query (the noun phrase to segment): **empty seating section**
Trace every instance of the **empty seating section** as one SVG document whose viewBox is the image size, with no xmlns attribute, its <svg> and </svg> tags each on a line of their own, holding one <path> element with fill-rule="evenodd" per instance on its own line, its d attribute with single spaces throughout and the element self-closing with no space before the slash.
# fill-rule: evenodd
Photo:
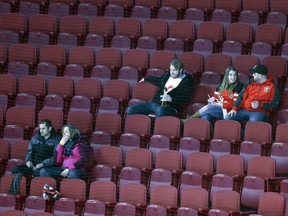
<svg viewBox="0 0 288 216">
<path fill-rule="evenodd" d="M 81 216 L 98 215 L 212 215 L 245 215 L 249 214 L 270 215 L 287 215 L 288 141 L 287 137 L 288 125 L 288 29 L 287 25 L 288 1 L 284 0 L 128 0 L 83 0 L 17 1 L 1 0 L 0 6 L 0 215 L 77 215 Z M 221 81 L 227 66 L 233 66 L 239 73 L 240 80 L 245 83 L 252 77 L 248 69 L 260 63 L 266 65 L 278 85 L 281 94 L 279 107 L 273 111 L 269 123 L 263 122 L 241 123 L 231 120 L 219 120 L 212 123 L 202 118 L 190 119 L 182 124 L 178 117 L 168 116 L 155 118 L 144 115 L 126 115 L 127 106 L 151 100 L 158 88 L 152 83 L 138 81 L 147 76 L 160 76 L 169 71 L 169 63 L 175 59 L 181 60 L 187 73 L 193 74 L 194 88 L 190 103 L 184 106 L 183 117 L 189 117 L 207 103 L 207 95 L 212 95 Z M 90 139 L 93 158 L 88 167 L 89 171 L 87 181 L 75 179 L 52 179 L 44 177 L 22 176 L 18 194 L 10 194 L 13 167 L 25 163 L 25 157 L 31 137 L 37 132 L 38 123 L 44 118 L 49 118 L 59 134 L 64 124 L 74 124 Z M 42 190 L 45 183 L 58 189 L 63 197 L 54 202 L 43 201 Z"/>
</svg>

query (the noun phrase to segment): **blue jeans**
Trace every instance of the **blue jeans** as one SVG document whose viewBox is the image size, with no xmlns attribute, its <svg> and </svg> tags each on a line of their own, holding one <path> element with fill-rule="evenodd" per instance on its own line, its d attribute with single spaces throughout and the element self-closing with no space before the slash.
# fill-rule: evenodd
<svg viewBox="0 0 288 216">
<path fill-rule="evenodd" d="M 226 119 L 235 120 L 240 122 L 244 121 L 253 122 L 262 121 L 267 122 L 268 120 L 268 116 L 263 112 L 256 112 L 240 109 L 242 110 L 238 110 L 235 116 L 232 117 L 228 116 L 227 115 Z"/>
<path fill-rule="evenodd" d="M 151 114 L 155 114 L 156 117 L 173 115 L 177 113 L 177 110 L 173 107 L 169 105 L 165 106 L 160 106 L 162 105 L 152 102 L 146 102 L 142 103 L 139 103 L 132 105 L 127 108 L 127 115 L 138 114 L 142 114 L 146 115 Z"/>
<path fill-rule="evenodd" d="M 208 121 L 212 121 L 218 119 L 216 120 L 221 119 L 223 119 L 223 115 L 222 108 L 219 106 L 211 104 L 208 104 L 206 105 L 199 110 L 198 111 L 203 119 L 207 119 Z"/>
<path fill-rule="evenodd" d="M 61 176 L 60 174 L 67 168 L 63 167 L 58 167 L 55 166 L 51 167 L 45 167 L 40 170 L 40 176 L 43 176 L 55 178 L 60 178 Z M 83 181 L 86 177 L 86 171 L 83 169 L 73 169 L 69 171 L 67 175 L 67 178 L 72 178 L 83 179 Z"/>
</svg>

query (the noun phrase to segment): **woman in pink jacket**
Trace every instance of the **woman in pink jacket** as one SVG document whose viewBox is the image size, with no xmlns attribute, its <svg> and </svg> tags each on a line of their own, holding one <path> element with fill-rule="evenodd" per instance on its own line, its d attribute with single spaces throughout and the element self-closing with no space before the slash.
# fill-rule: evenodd
<svg viewBox="0 0 288 216">
<path fill-rule="evenodd" d="M 62 126 L 62 138 L 59 143 L 56 147 L 55 155 L 56 161 L 57 166 L 49 167 L 41 170 L 40 176 L 48 176 L 54 178 L 64 177 L 65 178 L 76 178 L 85 179 L 86 175 L 86 171 L 84 168 L 85 164 L 87 163 L 89 158 L 90 144 L 87 138 L 80 136 L 80 132 L 79 128 L 73 125 L 67 125 Z"/>
</svg>

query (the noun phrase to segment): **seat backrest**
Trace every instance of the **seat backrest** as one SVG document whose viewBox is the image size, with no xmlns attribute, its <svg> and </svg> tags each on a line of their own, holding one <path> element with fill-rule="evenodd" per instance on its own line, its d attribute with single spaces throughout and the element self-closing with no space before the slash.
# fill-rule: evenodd
<svg viewBox="0 0 288 216">
<path fill-rule="evenodd" d="M 89 135 L 94 131 L 92 124 L 92 114 L 88 111 L 72 111 L 72 110 L 68 112 L 67 117 L 67 124 L 71 124 L 75 125 L 80 128 L 80 131 Z"/>
<path fill-rule="evenodd" d="M 224 174 L 232 176 L 243 176 L 244 174 L 244 161 L 242 157 L 238 155 L 230 154 L 228 155 L 224 155 L 219 157 L 217 161 L 216 168 L 216 173 L 219 174 Z"/>
<path fill-rule="evenodd" d="M 128 115 L 125 119 L 124 133 L 133 133 L 138 135 L 139 136 L 149 136 L 150 134 L 151 123 L 151 119 L 146 115 L 138 114 L 134 114 L 136 115 Z"/>
<path fill-rule="evenodd" d="M 283 0 L 274 0 L 276 1 L 271 1 L 270 4 L 270 11 L 278 11 L 286 13 L 287 12 L 285 8 L 287 8 L 288 4 L 287 5 L 287 1 Z"/>
<path fill-rule="evenodd" d="M 207 190 L 202 188 L 187 188 L 189 189 L 185 189 L 181 192 L 180 203 L 180 207 L 186 207 L 194 209 L 207 209 L 208 207 L 209 199 L 208 201 L 209 194 Z M 192 203 L 191 200 L 194 200 Z"/>
<path fill-rule="evenodd" d="M 210 138 L 210 124 L 207 120 L 199 118 L 192 118 L 185 122 L 184 126 L 183 137 L 193 137 L 199 139 L 203 139 Z M 196 126 L 197 124 L 197 128 Z"/>
<path fill-rule="evenodd" d="M 20 159 L 25 161 L 26 155 L 30 141 L 28 140 L 19 140 L 17 141 L 12 145 L 11 146 L 10 158 L 15 159 Z"/>
<path fill-rule="evenodd" d="M 185 70 L 193 74 L 202 73 L 204 69 L 204 59 L 202 55 L 198 53 L 192 52 L 184 52 L 178 56 L 179 60 L 183 62 Z"/>
<path fill-rule="evenodd" d="M 138 49 L 128 49 L 123 55 L 123 65 L 128 66 L 134 67 L 140 71 L 144 69 L 147 69 L 149 65 L 149 55 L 147 51 Z"/>
<path fill-rule="evenodd" d="M 194 152 L 196 153 L 192 153 L 188 156 L 186 166 L 186 170 L 190 171 L 197 172 L 200 174 L 207 173 L 213 173 L 213 156 L 210 154 L 206 152 Z"/>
<path fill-rule="evenodd" d="M 263 59 L 263 63 L 267 68 L 269 73 L 273 74 L 277 79 L 281 79 L 287 77 L 287 59 L 283 57 L 279 56 L 268 56 Z M 279 82 L 279 86 L 280 88 L 280 84 Z"/>
<path fill-rule="evenodd" d="M 227 27 L 226 36 L 226 40 L 239 41 L 237 42 L 247 43 L 251 43 L 252 41 L 253 29 L 251 25 L 244 23 L 232 23 L 228 26 Z M 240 29 L 241 33 L 241 34 L 238 33 Z"/>
<path fill-rule="evenodd" d="M 193 41 L 195 38 L 196 33 L 195 24 L 192 22 L 188 20 L 177 20 L 173 22 L 172 22 L 169 28 L 169 37 L 182 39 L 183 41 L 188 39 Z"/>
<path fill-rule="evenodd" d="M 234 212 L 240 211 L 240 196 L 238 192 L 232 190 L 230 191 L 222 190 L 224 191 L 218 191 L 213 194 L 212 201 L 212 208 L 226 211 L 236 211 Z"/>
<path fill-rule="evenodd" d="M 84 17 L 75 15 L 69 15 L 67 16 L 63 16 L 60 21 L 59 32 L 62 33 L 69 33 L 77 35 L 86 35 L 86 20 Z"/>
<path fill-rule="evenodd" d="M 155 119 L 155 124 L 153 134 L 156 135 L 164 135 L 168 137 L 179 137 L 180 135 L 180 122 L 178 118 L 171 116 L 163 116 Z"/>
<path fill-rule="evenodd" d="M 46 14 L 36 14 L 30 17 L 29 28 L 29 32 L 41 32 L 47 34 L 56 33 L 56 29 L 57 25 L 56 17 L 52 15 Z M 45 25 L 42 24 L 45 23 Z"/>
<path fill-rule="evenodd" d="M 89 191 L 89 199 L 92 200 L 98 200 L 104 202 L 108 202 L 115 203 L 116 201 L 116 184 L 110 181 L 95 181 L 91 183 Z"/>
<path fill-rule="evenodd" d="M 41 48 L 40 53 L 39 62 L 46 62 L 53 63 L 56 65 L 66 65 L 67 61 L 66 54 L 66 50 L 63 46 L 59 45 L 45 45 Z"/>
<path fill-rule="evenodd" d="M 199 26 L 197 33 L 197 38 L 209 39 L 213 41 L 223 41 L 224 29 L 223 25 L 220 23 L 212 21 L 203 21 Z"/>
<path fill-rule="evenodd" d="M 31 183 L 29 194 L 31 196 L 42 196 L 43 192 L 42 194 L 43 186 L 46 184 L 54 188 L 56 188 L 56 180 L 50 177 L 41 177 L 43 176 L 39 177 L 32 178 Z"/>
<path fill-rule="evenodd" d="M 265 42 L 273 44 L 274 43 L 281 43 L 282 41 L 282 31 L 280 26 L 273 24 L 269 24 L 265 23 L 267 24 L 262 24 L 258 26 L 257 26 L 255 34 L 255 42 L 262 41 L 260 42 Z"/>
<path fill-rule="evenodd" d="M 152 188 L 150 195 L 150 204 L 154 204 L 159 205 L 166 207 L 171 206 L 177 206 L 177 199 L 178 195 L 177 190 L 174 186 L 160 186 L 160 185 Z M 165 194 L 165 196 L 162 195 Z"/>
<path fill-rule="evenodd" d="M 14 75 L 6 74 L 0 74 L 0 92 L 1 94 L 5 94 L 10 95 L 8 94 L 15 95 L 16 93 L 16 77 L 12 76 Z"/>
<path fill-rule="evenodd" d="M 129 87 L 129 82 L 125 80 L 113 79 L 114 80 L 109 80 L 105 83 L 103 91 L 103 96 L 106 97 L 112 97 L 118 99 L 124 99 L 128 100 L 129 98 L 129 91 L 130 85 Z"/>
<path fill-rule="evenodd" d="M 122 164 L 122 151 L 119 147 L 113 146 L 102 146 L 97 149 L 96 157 L 93 158 L 96 158 L 96 164 L 100 164 L 112 166 L 121 166 Z"/>
<path fill-rule="evenodd" d="M 258 57 L 256 56 L 243 54 L 241 55 L 236 56 L 233 62 L 233 65 L 238 72 L 241 73 L 248 75 L 250 75 L 249 70 L 247 69 L 252 68 L 256 65 L 260 63 L 260 61 Z"/>
<path fill-rule="evenodd" d="M 152 152 L 148 149 L 141 148 L 137 148 L 135 149 L 131 149 L 127 152 L 125 160 L 125 166 L 139 168 L 137 169 L 141 169 L 145 168 L 148 169 L 148 170 L 152 168 Z"/>
<path fill-rule="evenodd" d="M 164 39 L 167 38 L 168 34 L 168 24 L 166 20 L 156 19 L 148 19 L 143 23 L 142 28 L 142 35 L 145 36 L 151 36 L 156 38 L 160 38 Z"/>
<path fill-rule="evenodd" d="M 51 79 L 48 84 L 48 94 L 58 94 L 62 96 L 71 97 L 73 96 L 74 92 L 73 81 L 71 78 L 65 77 L 55 77 Z"/>
<path fill-rule="evenodd" d="M 34 45 L 28 44 L 14 44 L 10 46 L 9 51 L 9 57 L 8 55 L 9 62 L 21 62 L 27 64 L 31 64 L 36 63 L 36 49 Z"/>
<path fill-rule="evenodd" d="M 1 149 L 0 158 L 3 160 L 8 160 L 9 158 L 9 145 L 8 141 L 7 141 L 4 139 L 0 139 L 0 145 Z"/>
<path fill-rule="evenodd" d="M 260 196 L 258 209 L 257 213 L 259 214 L 270 215 L 268 214 L 279 215 L 283 215 L 285 203 L 285 197 L 281 194 L 274 192 L 265 192 Z M 273 207 L 273 208 L 270 207 L 274 206 Z"/>
<path fill-rule="evenodd" d="M 146 187 L 142 184 L 124 184 L 126 185 L 121 185 L 119 189 L 119 202 L 123 202 L 130 203 L 136 205 L 140 204 L 141 205 L 145 205 L 146 203 Z"/>
<path fill-rule="evenodd" d="M 288 124 L 284 123 L 286 124 L 279 124 L 276 129 L 275 140 L 275 142 L 279 142 L 288 143 L 287 137 L 286 134 L 288 128 Z"/>
<path fill-rule="evenodd" d="M 90 98 L 92 103 L 94 99 L 95 100 L 96 100 L 100 98 L 102 94 L 101 84 L 100 80 L 88 78 L 83 78 L 79 80 L 78 81 L 75 86 L 75 95 L 84 96 L 86 96 Z"/>
<path fill-rule="evenodd" d="M 188 8 L 198 8 L 204 10 L 209 11 L 213 10 L 215 6 L 214 4 L 215 4 L 213 0 L 203 0 L 205 1 L 199 0 L 188 0 Z"/>
<path fill-rule="evenodd" d="M 150 55 L 150 68 L 159 68 L 165 70 L 163 71 L 167 71 L 169 70 L 168 66 L 169 67 L 170 62 L 176 58 L 175 53 L 173 51 L 167 50 L 158 50 L 154 52 Z"/>
<path fill-rule="evenodd" d="M 86 183 L 84 180 L 80 179 L 63 179 L 60 184 L 60 192 L 63 197 L 65 197 L 73 199 L 85 200 L 86 192 Z"/>
<path fill-rule="evenodd" d="M 13 31 L 18 33 L 23 32 L 27 32 L 27 19 L 25 15 L 20 13 L 5 13 L 1 15 L 0 22 L 1 30 L 8 30 Z"/>
<path fill-rule="evenodd" d="M 15 178 L 15 174 L 8 174 L 1 177 L 0 192 L 1 193 L 9 193 L 9 192 L 11 185 L 11 181 L 12 183 L 14 176 Z M 27 177 L 23 176 L 21 178 L 19 190 L 19 195 L 26 195 L 26 178 Z"/>
<path fill-rule="evenodd" d="M 186 1 L 184 0 L 180 0 L 176 2 L 172 0 L 163 0 L 162 2 L 162 6 L 172 7 L 176 9 L 186 9 L 187 5 L 186 6 Z"/>
<path fill-rule="evenodd" d="M 114 33 L 114 22 L 112 18 L 110 17 L 100 16 L 96 16 L 92 18 L 91 19 L 89 22 L 89 26 L 88 33 L 91 34 L 91 33 L 103 35 L 112 36 Z"/>
<path fill-rule="evenodd" d="M 101 49 L 96 53 L 95 60 L 95 64 L 98 65 L 106 65 L 112 68 L 115 67 L 121 67 L 122 65 L 122 64 L 121 60 L 122 56 L 121 52 L 119 48 L 107 47 L 105 47 Z"/>
<path fill-rule="evenodd" d="M 234 0 L 227 2 L 229 1 L 221 0 L 216 0 L 215 3 L 215 8 L 218 9 L 224 9 L 230 11 L 239 11 L 237 12 L 241 11 L 241 6 L 242 8 L 241 2 L 242 4 L 241 0 Z"/>
<path fill-rule="evenodd" d="M 78 64 L 87 67 L 91 67 L 94 65 L 94 61 L 95 57 L 94 56 L 94 52 L 92 48 L 88 47 L 81 46 L 77 46 L 72 48 L 71 49 L 69 53 L 68 63 L 71 64 Z"/>
<path fill-rule="evenodd" d="M 242 3 L 242 10 L 253 10 L 258 12 L 267 13 L 269 9 L 269 4 L 268 0 L 253 0 L 251 1 L 247 0 L 243 0 Z"/>
<path fill-rule="evenodd" d="M 269 177 L 275 177 L 275 172 L 276 164 L 274 160 L 272 158 L 264 156 L 257 156 L 259 157 L 254 157 L 250 159 L 248 163 L 247 174 L 249 176 L 257 176 L 262 178 Z M 261 169 L 261 167 L 264 167 L 265 165 L 265 170 Z"/>
<path fill-rule="evenodd" d="M 272 139 L 272 125 L 266 122 L 248 122 L 245 127 L 244 140 L 247 141 L 252 141 L 260 143 L 271 143 Z"/>
<path fill-rule="evenodd" d="M 221 53 L 211 53 L 213 54 L 209 54 L 205 60 L 204 66 L 204 70 L 207 71 L 212 71 L 222 74 L 224 70 L 225 71 L 227 67 L 231 65 L 232 61 L 231 57 L 228 55 Z M 218 63 L 218 64 L 216 63 L 217 61 Z M 220 61 L 221 63 L 221 64 L 219 63 Z"/>
<path fill-rule="evenodd" d="M 98 114 L 96 117 L 95 131 L 105 131 L 115 135 L 116 134 L 120 134 L 121 128 L 121 118 L 119 114 L 108 113 L 104 113 L 102 114 Z"/>
<path fill-rule="evenodd" d="M 30 76 L 23 76 L 19 81 L 19 88 L 18 92 L 21 93 L 25 93 L 30 94 L 36 96 L 44 96 L 46 92 L 45 83 L 45 79 L 39 76 L 34 76 L 28 75 Z M 34 85 L 31 85 L 31 83 L 34 83 Z"/>
<path fill-rule="evenodd" d="M 215 123 L 213 138 L 216 139 L 223 139 L 229 141 L 236 141 L 241 139 L 241 125 L 239 122 L 231 120 L 220 120 L 216 122 Z"/>
<path fill-rule="evenodd" d="M 29 127 L 34 128 L 35 126 L 35 111 L 33 108 L 23 107 L 12 107 L 7 110 L 6 119 L 6 124 L 9 125 L 16 125 L 24 128 L 28 128 Z"/>
<path fill-rule="evenodd" d="M 182 171 L 182 153 L 178 151 L 174 150 L 161 150 L 156 156 L 155 168 L 159 168 L 166 169 L 172 171 Z"/>
<path fill-rule="evenodd" d="M 135 84 L 132 91 L 132 99 L 138 99 L 146 101 L 148 101 L 152 99 L 157 90 L 157 86 L 154 85 L 148 82 L 139 82 Z"/>
<path fill-rule="evenodd" d="M 130 38 L 136 37 L 136 38 L 140 37 L 141 33 L 141 24 L 140 20 L 135 18 L 130 18 L 126 17 L 124 18 L 120 18 L 116 24 L 115 25 L 115 35 L 121 35 L 126 36 Z M 126 27 L 129 26 L 129 28 Z"/>
</svg>

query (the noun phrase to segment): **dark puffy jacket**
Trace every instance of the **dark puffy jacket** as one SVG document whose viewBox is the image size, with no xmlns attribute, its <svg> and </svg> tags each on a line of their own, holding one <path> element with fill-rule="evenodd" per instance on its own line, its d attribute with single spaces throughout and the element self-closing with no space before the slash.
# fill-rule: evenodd
<svg viewBox="0 0 288 216">
<path fill-rule="evenodd" d="M 52 128 L 50 137 L 47 139 L 41 136 L 39 132 L 38 133 L 38 134 L 32 137 L 30 142 L 26 156 L 26 161 L 31 161 L 34 165 L 34 166 L 42 162 L 44 166 L 49 166 L 53 165 L 55 161 L 54 152 L 55 149 L 60 140 L 60 138 L 56 132 L 54 128 L 53 130 Z"/>
</svg>

